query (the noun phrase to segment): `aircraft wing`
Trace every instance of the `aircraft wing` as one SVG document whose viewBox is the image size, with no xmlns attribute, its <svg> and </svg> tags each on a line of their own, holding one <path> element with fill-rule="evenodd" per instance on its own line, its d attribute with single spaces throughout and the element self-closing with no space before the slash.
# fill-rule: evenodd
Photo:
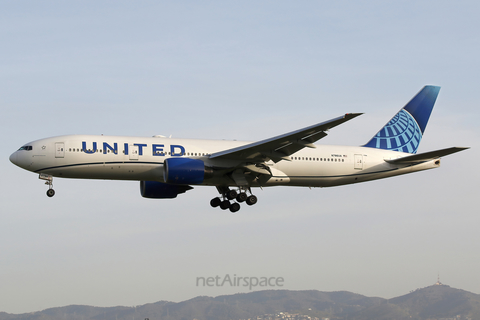
<svg viewBox="0 0 480 320">
<path fill-rule="evenodd" d="M 363 113 L 349 113 L 342 116 L 298 130 L 267 139 L 242 146 L 226 150 L 212 154 L 209 159 L 225 159 L 244 160 L 252 162 L 261 162 L 270 160 L 277 162 L 284 160 L 290 161 L 289 156 L 306 147 L 313 148 L 317 147 L 312 143 L 328 135 L 326 131 L 332 128 L 356 117 Z"/>
<path fill-rule="evenodd" d="M 394 164 L 403 164 L 420 162 L 427 161 L 435 159 L 451 154 L 462 151 L 470 147 L 452 147 L 449 148 L 428 152 L 404 157 L 391 160 L 385 160 L 386 162 Z"/>
</svg>

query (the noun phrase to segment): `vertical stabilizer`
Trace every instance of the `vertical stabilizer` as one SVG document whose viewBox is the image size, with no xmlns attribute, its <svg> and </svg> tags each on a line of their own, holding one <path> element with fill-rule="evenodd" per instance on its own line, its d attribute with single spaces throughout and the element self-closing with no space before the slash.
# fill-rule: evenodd
<svg viewBox="0 0 480 320">
<path fill-rule="evenodd" d="M 406 106 L 399 111 L 368 143 L 363 146 L 367 147 L 412 153 L 416 153 L 423 135 L 431 113 L 440 89 L 438 86 L 425 86 L 419 93 L 408 102 Z"/>
</svg>

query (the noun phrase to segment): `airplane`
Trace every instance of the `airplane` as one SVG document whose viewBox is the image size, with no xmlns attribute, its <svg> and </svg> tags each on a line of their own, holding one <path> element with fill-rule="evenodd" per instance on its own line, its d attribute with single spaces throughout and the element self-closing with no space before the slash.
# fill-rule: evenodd
<svg viewBox="0 0 480 320">
<path fill-rule="evenodd" d="M 221 195 L 210 200 L 210 205 L 236 213 L 243 202 L 251 206 L 258 202 L 251 189 L 255 187 L 285 186 L 330 187 L 370 181 L 439 167 L 441 157 L 464 150 L 470 147 L 453 147 L 417 154 L 418 148 L 441 87 L 426 85 L 364 146 L 315 145 L 314 142 L 326 137 L 329 130 L 363 113 L 348 113 L 330 120 L 257 142 L 168 138 L 163 136 L 140 137 L 90 135 L 64 135 L 33 141 L 24 145 L 10 156 L 10 161 L 21 168 L 36 173 L 48 185 L 47 196 L 54 197 L 53 177 L 89 179 L 132 180 L 140 181 L 140 193 L 144 198 L 167 199 L 175 198 L 198 185 L 215 186 Z"/>
</svg>

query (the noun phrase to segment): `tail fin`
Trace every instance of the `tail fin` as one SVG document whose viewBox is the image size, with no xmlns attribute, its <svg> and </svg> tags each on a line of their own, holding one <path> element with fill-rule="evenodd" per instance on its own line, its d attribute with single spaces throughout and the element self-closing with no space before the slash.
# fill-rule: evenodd
<svg viewBox="0 0 480 320">
<path fill-rule="evenodd" d="M 408 102 L 406 106 L 399 111 L 368 143 L 363 146 L 366 147 L 376 148 L 403 152 L 416 153 L 423 135 L 432 110 L 441 87 L 435 86 L 425 86 L 419 93 Z"/>
</svg>

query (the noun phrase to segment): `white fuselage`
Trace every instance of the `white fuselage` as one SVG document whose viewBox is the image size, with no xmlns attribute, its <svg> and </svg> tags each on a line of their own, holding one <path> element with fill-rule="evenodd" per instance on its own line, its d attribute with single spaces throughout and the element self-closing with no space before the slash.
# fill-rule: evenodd
<svg viewBox="0 0 480 320">
<path fill-rule="evenodd" d="M 178 139 L 159 137 L 146 138 L 141 137 L 76 135 L 65 135 L 33 141 L 25 146 L 31 146 L 30 150 L 17 150 L 10 158 L 12 162 L 29 171 L 47 174 L 55 177 L 72 178 L 150 181 L 164 181 L 163 166 L 165 159 L 172 157 L 185 157 L 203 160 L 206 166 L 213 168 L 220 172 L 224 168 L 240 167 L 246 165 L 245 161 L 222 159 L 209 159 L 209 155 L 218 152 L 248 144 L 250 142 L 238 141 L 186 139 Z M 411 155 L 407 153 L 362 147 L 317 145 L 316 148 L 304 148 L 289 157 L 291 161 L 267 162 L 272 175 L 256 178 L 254 174 L 248 179 L 250 186 L 292 186 L 325 187 L 355 183 L 398 175 L 437 167 L 441 164 L 438 159 L 415 164 L 391 164 L 384 161 Z M 220 174 L 205 180 L 202 185 L 234 186 L 235 182 L 226 175 Z"/>
</svg>

